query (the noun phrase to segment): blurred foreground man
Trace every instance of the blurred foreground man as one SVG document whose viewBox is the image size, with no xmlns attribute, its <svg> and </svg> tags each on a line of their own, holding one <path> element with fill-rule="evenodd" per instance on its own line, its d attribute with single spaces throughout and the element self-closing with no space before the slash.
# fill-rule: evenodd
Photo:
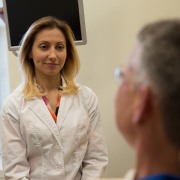
<svg viewBox="0 0 180 180">
<path fill-rule="evenodd" d="M 133 148 L 135 152 L 136 159 L 134 179 L 139 180 L 180 180 L 180 165 L 179 160 L 180 138 L 180 22 L 179 18 L 174 20 L 166 20 L 160 21 L 146 25 L 140 32 L 138 35 L 138 41 L 127 64 L 122 68 L 118 68 L 115 70 L 115 74 L 120 84 L 116 96 L 115 104 L 116 108 L 116 122 L 119 129 L 127 141 Z"/>
</svg>

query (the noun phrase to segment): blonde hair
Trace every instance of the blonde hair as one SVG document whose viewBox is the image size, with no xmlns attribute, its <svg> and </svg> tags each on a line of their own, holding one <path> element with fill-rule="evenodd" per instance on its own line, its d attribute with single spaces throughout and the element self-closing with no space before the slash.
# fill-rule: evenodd
<svg viewBox="0 0 180 180">
<path fill-rule="evenodd" d="M 63 87 L 62 92 L 63 95 L 68 94 L 73 94 L 77 93 L 78 88 L 75 84 L 74 79 L 77 74 L 79 71 L 80 65 L 79 56 L 76 47 L 74 43 L 74 38 L 73 33 L 71 29 L 67 23 L 56 18 L 54 17 L 48 16 L 40 19 L 34 22 L 29 28 L 22 39 L 19 53 L 18 58 L 19 59 L 23 69 L 25 76 L 25 84 L 23 92 L 24 92 L 24 96 L 27 100 L 35 96 L 42 96 L 42 94 L 39 90 L 35 81 L 35 69 L 33 61 L 30 59 L 29 55 L 31 51 L 33 44 L 37 34 L 43 30 L 46 29 L 51 29 L 56 28 L 60 30 L 63 34 L 66 40 L 67 53 L 67 57 L 64 66 L 61 71 L 60 74 L 63 78 L 65 82 L 66 86 Z"/>
</svg>

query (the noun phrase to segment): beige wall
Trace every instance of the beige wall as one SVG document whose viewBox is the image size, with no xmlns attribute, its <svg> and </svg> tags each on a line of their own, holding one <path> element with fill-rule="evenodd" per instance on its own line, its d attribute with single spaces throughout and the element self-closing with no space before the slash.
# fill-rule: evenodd
<svg viewBox="0 0 180 180">
<path fill-rule="evenodd" d="M 138 30 L 146 23 L 161 18 L 180 17 L 180 0 L 84 0 L 84 5 L 86 26 L 88 43 L 84 46 L 79 46 L 78 48 L 81 59 L 81 70 L 78 78 L 80 82 L 92 88 L 97 94 L 99 99 L 101 111 L 102 123 L 106 140 L 107 142 L 109 153 L 109 165 L 104 176 L 111 177 L 122 177 L 127 170 L 133 166 L 134 159 L 132 151 L 123 139 L 117 130 L 114 120 L 114 96 L 117 86 L 114 80 L 114 67 L 119 64 L 121 64 L 127 60 L 132 47 L 135 42 L 135 36 Z M 13 90 L 18 83 L 20 77 L 18 71 L 16 57 L 11 53 L 9 53 L 9 62 L 11 66 L 10 70 L 11 90 Z"/>
</svg>

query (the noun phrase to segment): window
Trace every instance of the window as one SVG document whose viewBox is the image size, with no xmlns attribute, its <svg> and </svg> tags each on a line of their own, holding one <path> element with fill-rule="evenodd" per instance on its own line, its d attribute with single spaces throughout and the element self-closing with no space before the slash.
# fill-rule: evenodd
<svg viewBox="0 0 180 180">
<path fill-rule="evenodd" d="M 1 63 L 0 68 L 0 83 L 0 109 L 2 106 L 2 104 L 5 98 L 6 98 L 10 91 L 9 82 L 9 78 L 8 61 L 8 56 L 7 41 L 6 36 L 5 25 L 3 21 L 1 19 L 0 21 L 0 59 Z M 2 0 L 0 0 L 0 6 L 2 6 Z"/>
<path fill-rule="evenodd" d="M 7 42 L 6 35 L 5 26 L 4 22 L 0 19 L 0 63 L 1 61 L 0 68 L 0 110 L 2 107 L 3 102 L 7 96 L 10 92 L 9 78 L 8 61 L 8 55 Z M 2 170 L 1 146 L 1 143 L 0 146 L 0 170 Z M 0 0 L 0 7 L 2 7 L 2 0 Z M 2 175 L 2 174 L 0 171 L 0 179 Z"/>
</svg>

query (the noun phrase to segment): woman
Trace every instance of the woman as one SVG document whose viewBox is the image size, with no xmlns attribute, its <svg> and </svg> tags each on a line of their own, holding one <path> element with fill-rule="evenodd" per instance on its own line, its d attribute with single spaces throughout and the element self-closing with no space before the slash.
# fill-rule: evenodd
<svg viewBox="0 0 180 180">
<path fill-rule="evenodd" d="M 75 48 L 72 32 L 67 24 L 53 17 L 44 17 L 33 23 L 24 36 L 20 46 L 19 57 L 25 76 L 25 82 L 18 87 L 7 99 L 4 104 L 1 117 L 2 129 L 2 150 L 4 174 L 5 179 L 9 179 L 54 180 L 86 180 L 92 177 L 100 177 L 107 164 L 108 159 L 106 148 L 101 131 L 99 116 L 98 101 L 96 96 L 92 90 L 79 84 L 75 83 L 74 79 L 78 72 L 79 68 L 79 59 L 76 47 Z"/>
</svg>

